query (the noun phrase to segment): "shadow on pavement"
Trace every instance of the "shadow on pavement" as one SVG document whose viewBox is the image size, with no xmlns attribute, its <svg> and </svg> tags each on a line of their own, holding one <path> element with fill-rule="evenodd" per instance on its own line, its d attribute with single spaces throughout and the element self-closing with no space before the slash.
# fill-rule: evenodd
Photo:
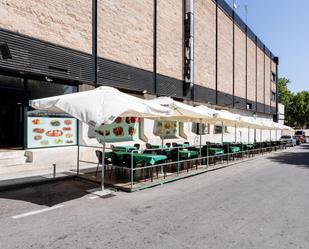
<svg viewBox="0 0 309 249">
<path fill-rule="evenodd" d="M 274 155 L 276 156 L 269 157 L 269 159 L 275 162 L 284 164 L 288 164 L 309 169 L 309 151 L 303 151 L 305 150 L 309 150 L 309 144 L 307 144 L 300 147 L 298 147 L 302 150 L 291 152 L 286 152 L 279 154 Z"/>
<path fill-rule="evenodd" d="M 0 199 L 10 199 L 24 201 L 40 205 L 51 206 L 62 203 L 68 201 L 80 198 L 88 194 L 86 191 L 97 187 L 98 185 L 90 182 L 79 179 L 71 179 L 57 182 L 43 184 L 37 185 L 31 187 L 27 187 L 20 189 L 6 191 L 0 192 Z"/>
</svg>

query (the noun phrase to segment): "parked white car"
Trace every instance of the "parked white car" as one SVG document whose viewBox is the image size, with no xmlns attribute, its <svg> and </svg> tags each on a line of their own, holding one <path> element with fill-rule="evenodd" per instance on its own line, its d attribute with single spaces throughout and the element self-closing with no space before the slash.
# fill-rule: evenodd
<svg viewBox="0 0 309 249">
<path fill-rule="evenodd" d="M 283 135 L 282 137 L 281 135 L 280 141 L 284 144 L 291 146 L 296 146 L 297 142 L 295 137 L 290 135 Z"/>
</svg>

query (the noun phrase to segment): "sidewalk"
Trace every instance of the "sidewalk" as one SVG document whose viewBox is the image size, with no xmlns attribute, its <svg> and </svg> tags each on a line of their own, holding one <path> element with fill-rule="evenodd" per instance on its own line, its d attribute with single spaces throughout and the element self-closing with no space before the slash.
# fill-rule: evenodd
<svg viewBox="0 0 309 249">
<path fill-rule="evenodd" d="M 63 180 L 63 179 L 76 177 L 76 165 L 68 165 L 66 166 L 61 166 L 56 169 L 56 173 L 54 176 L 53 168 L 52 166 L 47 168 L 35 169 L 28 169 L 23 171 L 4 173 L 0 173 L 0 191 L 23 187 L 30 185 L 35 185 L 41 183 L 55 181 Z M 80 164 L 80 170 L 86 171 L 92 169 L 94 165 L 84 164 Z"/>
</svg>

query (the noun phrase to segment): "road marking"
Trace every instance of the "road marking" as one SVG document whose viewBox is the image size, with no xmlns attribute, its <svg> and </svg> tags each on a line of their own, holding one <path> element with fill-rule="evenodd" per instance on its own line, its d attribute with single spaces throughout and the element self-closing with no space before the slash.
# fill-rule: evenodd
<svg viewBox="0 0 309 249">
<path fill-rule="evenodd" d="M 54 206 L 51 207 L 47 208 L 46 208 L 39 210 L 28 212 L 26 213 L 13 216 L 11 217 L 14 219 L 22 218 L 25 217 L 41 213 L 49 211 L 63 207 L 65 205 L 58 205 Z"/>
<path fill-rule="evenodd" d="M 93 199 L 99 198 L 99 196 L 92 196 L 88 198 L 92 200 Z"/>
</svg>

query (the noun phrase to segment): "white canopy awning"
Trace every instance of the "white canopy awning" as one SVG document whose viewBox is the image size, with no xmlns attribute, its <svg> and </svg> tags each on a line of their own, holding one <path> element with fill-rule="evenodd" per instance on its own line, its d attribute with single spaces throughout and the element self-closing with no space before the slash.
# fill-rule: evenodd
<svg viewBox="0 0 309 249">
<path fill-rule="evenodd" d="M 223 110 L 219 110 L 221 111 L 216 111 L 218 112 L 214 114 L 214 118 L 216 119 L 217 123 L 218 121 L 224 123 L 222 124 L 227 125 L 234 126 L 235 124 L 237 125 L 239 123 L 240 115 L 236 114 L 234 114 L 230 112 Z"/>
<path fill-rule="evenodd" d="M 211 121 L 213 117 L 212 115 L 213 114 L 203 110 L 200 110 L 190 105 L 177 101 L 176 101 L 169 97 L 160 97 L 149 101 L 158 104 L 162 105 L 161 106 L 169 108 L 173 110 L 173 115 L 170 116 L 162 119 L 164 119 L 177 121 L 186 122 L 198 122 L 202 121 L 204 122 Z"/>
<path fill-rule="evenodd" d="M 173 111 L 154 102 L 138 98 L 122 92 L 114 88 L 105 86 L 102 86 L 93 90 L 63 95 L 47 98 L 39 99 L 31 101 L 31 106 L 36 109 L 50 111 L 60 113 L 66 113 L 94 127 L 103 124 L 110 124 L 119 116 L 126 117 L 131 116 L 138 117 L 151 118 L 166 117 L 172 115 Z"/>
<path fill-rule="evenodd" d="M 259 129 L 263 128 L 263 123 L 256 119 L 252 117 L 244 116 L 240 116 L 239 121 L 239 122 L 238 126 L 241 127 L 247 127 L 252 128 Z"/>
</svg>

